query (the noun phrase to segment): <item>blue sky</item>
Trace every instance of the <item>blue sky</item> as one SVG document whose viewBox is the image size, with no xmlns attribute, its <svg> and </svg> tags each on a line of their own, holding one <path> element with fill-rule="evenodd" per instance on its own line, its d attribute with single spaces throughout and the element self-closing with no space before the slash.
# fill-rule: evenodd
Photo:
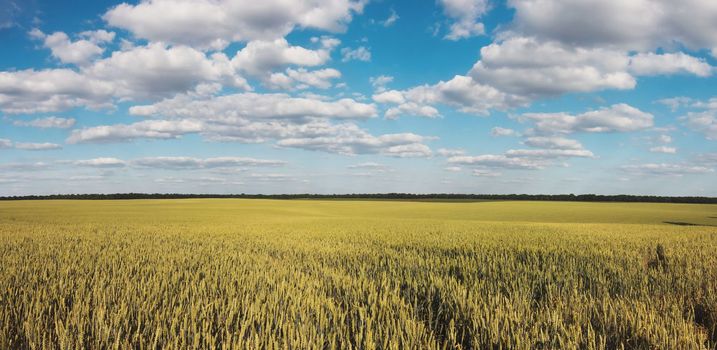
<svg viewBox="0 0 717 350">
<path fill-rule="evenodd" d="M 507 0 L 369 1 L 357 0 L 265 1 L 221 0 L 68 1 L 0 0 L 0 195 L 136 192 L 228 193 L 355 193 L 359 192 L 572 193 L 682 195 L 716 196 L 717 142 L 717 7 L 713 0 L 691 0 L 687 3 L 664 0 Z"/>
</svg>

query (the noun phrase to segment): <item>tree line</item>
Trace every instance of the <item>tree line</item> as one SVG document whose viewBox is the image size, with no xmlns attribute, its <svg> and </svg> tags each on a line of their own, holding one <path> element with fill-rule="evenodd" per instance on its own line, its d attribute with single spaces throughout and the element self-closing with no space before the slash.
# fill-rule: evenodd
<svg viewBox="0 0 717 350">
<path fill-rule="evenodd" d="M 447 193 L 423 194 L 401 193 L 367 193 L 345 194 L 213 194 L 150 193 L 116 193 L 114 194 L 65 194 L 43 195 L 11 196 L 0 197 L 0 200 L 120 200 L 143 199 L 181 199 L 204 198 L 235 198 L 258 199 L 279 199 L 283 200 L 300 199 L 340 199 L 347 200 L 368 199 L 391 200 L 441 200 L 445 201 L 458 200 L 515 200 L 548 201 L 606 202 L 644 202 L 667 203 L 690 203 L 717 204 L 717 197 L 685 196 L 620 195 L 574 194 L 461 194 Z"/>
</svg>

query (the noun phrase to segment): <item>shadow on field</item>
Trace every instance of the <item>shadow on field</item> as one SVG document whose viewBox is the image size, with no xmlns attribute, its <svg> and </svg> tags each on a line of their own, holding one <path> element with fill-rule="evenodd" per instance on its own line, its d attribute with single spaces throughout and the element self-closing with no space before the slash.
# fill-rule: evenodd
<svg viewBox="0 0 717 350">
<path fill-rule="evenodd" d="M 698 226 L 713 227 L 717 227 L 717 225 L 703 224 L 698 224 L 685 222 L 671 221 L 663 221 L 663 223 L 668 224 L 682 226 Z"/>
</svg>

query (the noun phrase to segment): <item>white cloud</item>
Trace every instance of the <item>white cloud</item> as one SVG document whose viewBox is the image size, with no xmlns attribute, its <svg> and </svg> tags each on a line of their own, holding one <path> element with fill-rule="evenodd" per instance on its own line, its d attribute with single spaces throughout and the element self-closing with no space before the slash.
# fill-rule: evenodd
<svg viewBox="0 0 717 350">
<path fill-rule="evenodd" d="M 478 167 L 479 168 L 532 169 L 542 169 L 551 165 L 557 160 L 572 158 L 595 158 L 594 154 L 590 151 L 583 148 L 582 144 L 577 141 L 560 137 L 540 137 L 536 136 L 527 138 L 524 143 L 538 149 L 513 149 L 507 150 L 503 155 L 488 154 L 476 156 L 459 155 L 451 156 L 448 160 L 449 163 L 454 164 Z M 479 171 L 483 176 L 492 173 L 483 169 Z"/>
<path fill-rule="evenodd" d="M 573 150 L 579 150 L 583 149 L 582 144 L 576 140 L 561 137 L 553 136 L 549 137 L 541 136 L 535 136 L 533 137 L 529 137 L 523 142 L 527 145 L 532 147 L 550 149 Z"/>
<path fill-rule="evenodd" d="M 110 57 L 96 62 L 91 66 L 84 70 L 85 75 L 110 83 L 114 88 L 116 97 L 137 99 L 141 98 L 169 96 L 194 89 L 199 84 L 210 82 L 218 82 L 226 85 L 246 89 L 250 88 L 244 79 L 236 74 L 228 58 L 223 53 L 216 53 L 208 57 L 203 53 L 186 46 L 167 47 L 163 44 L 158 43 L 134 48 L 128 51 L 115 51 Z"/>
<path fill-rule="evenodd" d="M 558 40 L 569 45 L 586 46 L 606 46 L 638 51 L 675 46 L 675 43 L 680 43 L 693 49 L 717 47 L 717 7 L 712 0 L 691 0 L 683 1 L 661 0 L 586 0 L 582 1 L 564 0 L 510 0 L 508 5 L 516 9 L 513 30 L 551 40 Z M 600 18 L 600 21 L 586 21 L 585 18 Z"/>
<path fill-rule="evenodd" d="M 30 143 L 17 142 L 13 145 L 17 149 L 34 151 L 53 150 L 57 150 L 62 148 L 62 146 L 57 144 L 51 143 Z"/>
<path fill-rule="evenodd" d="M 629 70 L 637 75 L 648 75 L 671 74 L 680 72 L 689 73 L 702 77 L 707 77 L 712 74 L 713 68 L 703 59 L 697 58 L 680 52 L 678 53 L 656 54 L 652 53 L 642 53 L 630 57 L 630 61 Z"/>
<path fill-rule="evenodd" d="M 484 25 L 478 21 L 480 17 L 484 15 L 488 10 L 488 0 L 439 0 L 440 5 L 443 7 L 443 13 L 455 21 L 450 26 L 450 32 L 444 37 L 449 40 L 457 40 L 483 34 L 485 33 Z"/>
<path fill-rule="evenodd" d="M 373 95 L 372 98 L 375 102 L 380 103 L 384 103 L 401 104 L 405 102 L 405 99 L 402 92 L 395 90 L 390 90 L 388 91 L 384 91 Z"/>
<path fill-rule="evenodd" d="M 295 69 L 288 68 L 285 73 L 274 73 L 269 77 L 267 85 L 273 88 L 277 88 L 289 90 L 293 89 L 297 84 L 296 88 L 302 89 L 312 87 L 323 89 L 329 89 L 332 85 L 331 80 L 340 78 L 341 74 L 338 70 L 331 68 L 309 71 L 303 68 Z"/>
<path fill-rule="evenodd" d="M 347 62 L 353 60 L 363 61 L 366 62 L 371 61 L 371 53 L 369 49 L 363 46 L 354 49 L 350 48 L 341 48 L 342 61 Z"/>
<path fill-rule="evenodd" d="M 700 154 L 697 158 L 698 161 L 703 163 L 717 165 L 717 152 L 713 153 L 706 153 Z"/>
<path fill-rule="evenodd" d="M 717 140 L 717 110 L 710 110 L 702 112 L 691 112 L 679 119 L 687 125 L 687 127 L 696 132 L 703 134 L 709 140 Z"/>
<path fill-rule="evenodd" d="M 273 71 L 279 68 L 287 66 L 299 66 L 310 67 L 323 65 L 330 60 L 331 51 L 337 42 L 326 38 L 316 40 L 321 44 L 321 48 L 314 50 L 309 49 L 299 46 L 291 46 L 286 39 L 280 38 L 269 41 L 258 40 L 249 42 L 244 48 L 237 52 L 235 56 L 231 61 L 234 68 L 256 77 L 266 77 Z"/>
<path fill-rule="evenodd" d="M 121 124 L 97 126 L 74 130 L 67 139 L 67 144 L 88 143 L 124 142 L 136 139 L 146 138 L 151 139 L 169 139 L 176 138 L 189 133 L 197 133 L 203 130 L 203 123 L 195 120 L 148 120 L 129 124 Z"/>
<path fill-rule="evenodd" d="M 40 128 L 56 128 L 65 129 L 73 127 L 77 121 L 73 118 L 64 118 L 52 116 L 50 117 L 33 119 L 28 121 L 18 120 L 14 121 L 12 125 L 20 126 L 24 126 Z"/>
<path fill-rule="evenodd" d="M 17 22 L 18 16 L 22 11 L 22 9 L 15 1 L 11 0 L 4 0 L 0 2 L 3 7 L 0 11 L 0 30 L 12 28 L 18 24 Z"/>
<path fill-rule="evenodd" d="M 680 176 L 692 174 L 702 174 L 714 172 L 714 169 L 702 166 L 697 166 L 685 164 L 659 163 L 649 163 L 645 164 L 637 164 L 625 165 L 621 167 L 622 171 L 638 175 L 667 176 Z"/>
<path fill-rule="evenodd" d="M 387 111 L 386 117 L 390 119 L 395 118 L 402 114 L 410 113 L 421 116 L 434 117 L 439 116 L 438 110 L 434 108 L 432 104 L 443 104 L 457 108 L 460 112 L 487 115 L 490 108 L 503 109 L 513 106 L 523 105 L 526 101 L 519 97 L 505 94 L 492 87 L 480 84 L 468 76 L 455 75 L 453 79 L 432 85 L 423 85 L 399 92 L 404 100 L 398 106 Z M 379 101 L 387 103 L 395 103 L 402 100 L 394 89 L 374 96 Z"/>
<path fill-rule="evenodd" d="M 258 159 L 246 157 L 225 157 L 205 158 L 205 159 L 189 157 L 148 157 L 131 161 L 132 165 L 141 167 L 169 169 L 191 169 L 220 168 L 250 166 L 254 167 L 259 166 L 283 166 L 287 162 L 276 160 L 272 160 Z"/>
<path fill-rule="evenodd" d="M 509 157 L 505 155 L 499 155 L 485 154 L 487 155 L 471 156 L 458 156 L 450 157 L 447 161 L 451 164 L 466 165 L 479 166 L 493 168 L 522 169 L 542 169 L 545 165 L 541 162 L 536 161 L 532 159 L 519 157 Z"/>
<path fill-rule="evenodd" d="M 449 167 L 445 167 L 444 170 L 450 172 L 458 172 L 462 171 L 462 168 L 460 167 L 455 166 L 451 166 Z"/>
<path fill-rule="evenodd" d="M 432 155 L 432 151 L 427 145 L 419 143 L 408 143 L 406 144 L 401 144 L 397 145 L 389 146 L 384 149 L 380 151 L 381 154 L 389 156 L 404 158 L 408 158 L 429 157 Z M 386 140 L 388 138 L 381 136 L 379 139 L 380 141 L 382 137 Z"/>
<path fill-rule="evenodd" d="M 6 139 L 0 139 L 0 149 L 8 149 L 13 148 L 21 150 L 38 151 L 51 150 L 55 150 L 60 149 L 63 147 L 57 144 L 51 143 L 38 143 L 18 142 L 14 142 L 10 140 Z"/>
<path fill-rule="evenodd" d="M 91 42 L 97 44 L 111 42 L 115 39 L 116 33 L 103 30 L 96 30 L 94 31 L 85 31 L 80 33 L 81 37 L 85 38 Z"/>
<path fill-rule="evenodd" d="M 495 137 L 508 136 L 513 136 L 517 134 L 515 130 L 508 128 L 499 127 L 495 127 L 491 129 L 491 135 Z"/>
<path fill-rule="evenodd" d="M 606 89 L 632 89 L 636 84 L 635 79 L 626 71 L 629 61 L 627 55 L 619 51 L 600 49 L 588 49 L 561 44 L 557 42 L 543 42 L 527 37 L 514 37 L 501 42 L 488 45 L 481 49 L 481 59 L 474 66 L 468 74 L 475 80 L 504 92 L 518 95 L 531 99 L 560 95 L 569 92 L 588 92 Z"/>
<path fill-rule="evenodd" d="M 347 155 L 364 154 L 382 154 L 397 157 L 429 157 L 432 153 L 429 147 L 421 143 L 430 139 L 413 133 L 389 134 L 374 136 L 352 124 L 342 124 L 331 127 L 331 132 L 321 136 L 309 137 L 291 137 L 278 140 L 277 145 L 284 147 L 300 148 L 310 150 L 316 150 Z"/>
<path fill-rule="evenodd" d="M 169 120 L 148 120 L 136 123 L 96 126 L 73 131 L 66 142 L 71 143 L 104 142 L 120 142 L 143 138 L 154 139 L 169 139 L 196 132 L 211 141 L 232 142 L 264 142 L 275 140 L 277 146 L 298 148 L 344 154 L 381 154 L 397 157 L 426 157 L 431 155 L 431 150 L 422 143 L 430 138 L 408 133 L 373 136 L 353 123 L 332 124 L 330 119 L 364 119 L 377 117 L 375 105 L 359 103 L 351 99 L 328 101 L 315 97 L 294 97 L 284 94 L 269 94 L 241 93 L 232 95 L 210 96 L 181 95 L 152 105 L 130 107 L 130 113 L 139 116 L 174 118 Z"/>
<path fill-rule="evenodd" d="M 508 150 L 505 154 L 509 157 L 528 157 L 534 159 L 539 159 L 562 158 L 569 157 L 592 158 L 595 156 L 591 151 L 583 149 L 519 149 L 517 150 Z"/>
<path fill-rule="evenodd" d="M 691 107 L 702 109 L 715 110 L 717 110 L 717 97 L 713 97 L 705 101 L 696 101 L 692 103 Z"/>
<path fill-rule="evenodd" d="M 660 143 L 667 144 L 672 142 L 672 137 L 668 135 L 663 134 L 656 137 L 656 141 Z"/>
<path fill-rule="evenodd" d="M 391 9 L 391 12 L 388 18 L 380 22 L 385 27 L 389 27 L 393 25 L 400 17 L 396 12 L 395 10 Z"/>
<path fill-rule="evenodd" d="M 98 60 L 91 64 L 83 67 L 78 71 L 67 69 L 26 70 L 14 72 L 0 72 L 0 110 L 9 113 L 25 113 L 50 112 L 78 107 L 88 107 L 94 109 L 111 107 L 116 100 L 126 100 L 147 99 L 169 96 L 193 90 L 211 83 L 246 89 L 250 88 L 244 79 L 236 73 L 230 61 L 224 54 L 216 53 L 208 57 L 203 53 L 188 47 L 167 47 L 162 44 L 151 44 L 147 46 L 135 47 L 128 51 L 115 51 L 110 57 Z"/>
<path fill-rule="evenodd" d="M 471 172 L 473 176 L 482 177 L 497 177 L 502 175 L 502 173 L 483 169 L 475 169 Z"/>
<path fill-rule="evenodd" d="M 360 163 L 347 166 L 347 168 L 352 169 L 361 169 L 380 170 L 384 170 L 388 168 L 388 166 L 374 162 L 363 162 L 365 163 Z"/>
<path fill-rule="evenodd" d="M 549 133 L 563 133 L 586 132 L 594 133 L 609 132 L 625 132 L 643 130 L 652 127 L 654 117 L 650 114 L 639 110 L 626 104 L 618 104 L 608 107 L 580 114 L 574 116 L 566 113 L 526 113 L 521 116 L 535 123 L 535 127 L 538 132 Z"/>
<path fill-rule="evenodd" d="M 399 105 L 395 107 L 389 108 L 385 113 L 385 118 L 390 119 L 397 119 L 399 116 L 404 115 L 417 116 L 431 118 L 436 118 L 440 116 L 439 111 L 434 107 L 426 105 L 422 105 L 412 102 L 406 102 Z M 383 97 L 379 97 L 380 100 Z"/>
<path fill-rule="evenodd" d="M 657 100 L 656 102 L 664 105 L 669 107 L 673 112 L 682 107 L 690 105 L 693 101 L 690 97 L 680 96 L 679 97 L 667 98 Z"/>
<path fill-rule="evenodd" d="M 116 158 L 106 157 L 101 157 L 99 158 L 73 161 L 72 164 L 80 166 L 94 167 L 99 168 L 117 168 L 126 166 L 127 162 Z"/>
<path fill-rule="evenodd" d="M 12 171 L 23 171 L 34 172 L 48 169 L 52 166 L 48 163 L 44 162 L 34 162 L 32 163 L 8 163 L 0 164 L 0 169 Z M 1 143 L 2 145 L 2 140 L 0 140 L 0 148 L 2 148 Z"/>
<path fill-rule="evenodd" d="M 311 28 L 335 32 L 343 31 L 347 23 L 351 21 L 353 14 L 362 12 L 365 1 L 339 0 L 315 0 L 303 1 L 267 0 L 259 2 L 248 0 L 146 0 L 134 5 L 123 3 L 109 10 L 103 17 L 110 25 L 128 30 L 138 37 L 154 41 L 188 45 L 203 49 L 222 49 L 232 42 L 259 40 L 272 40 L 284 37 L 295 28 Z"/>
<path fill-rule="evenodd" d="M 657 153 L 674 154 L 678 151 L 675 147 L 663 146 L 656 146 L 649 148 L 650 152 Z"/>
<path fill-rule="evenodd" d="M 393 82 L 394 78 L 393 76 L 381 75 L 373 77 L 369 77 L 369 81 L 373 87 L 376 92 L 382 92 L 386 90 L 385 86 L 390 83 Z"/>
<path fill-rule="evenodd" d="M 162 101 L 152 105 L 140 106 L 134 106 L 129 109 L 130 114 L 141 116 L 158 116 L 182 118 L 200 118 L 206 120 L 226 121 L 233 118 L 255 119 L 278 118 L 294 118 L 292 119 L 315 117 L 341 119 L 364 119 L 377 117 L 376 107 L 371 104 L 360 103 L 352 99 L 345 98 L 334 101 L 325 101 L 313 98 L 292 97 L 286 94 L 272 94 L 240 93 L 237 94 L 199 98 L 185 95 Z"/>
<path fill-rule="evenodd" d="M 465 155 L 465 150 L 461 149 L 454 149 L 440 148 L 435 152 L 439 155 L 445 157 L 451 157 L 456 156 Z"/>
<path fill-rule="evenodd" d="M 47 35 L 38 29 L 34 29 L 30 33 L 31 36 L 44 42 L 44 46 L 50 49 L 53 56 L 63 63 L 82 65 L 86 64 L 94 58 L 99 56 L 104 52 L 104 48 L 97 45 L 99 43 L 95 40 L 87 40 L 83 39 L 74 41 L 71 41 L 67 34 L 63 32 L 57 32 Z"/>
<path fill-rule="evenodd" d="M 32 69 L 13 72 L 0 72 L 0 110 L 14 114 L 25 113 L 50 112 L 83 106 L 87 106 L 91 108 L 99 108 L 108 106 L 114 92 L 114 88 L 112 83 L 91 78 L 69 69 L 49 69 L 37 71 Z"/>
</svg>

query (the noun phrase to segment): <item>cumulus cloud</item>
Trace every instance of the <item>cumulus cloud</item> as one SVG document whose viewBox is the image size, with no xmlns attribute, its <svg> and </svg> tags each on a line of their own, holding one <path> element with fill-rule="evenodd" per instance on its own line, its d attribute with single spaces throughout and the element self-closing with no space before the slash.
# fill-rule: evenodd
<svg viewBox="0 0 717 350">
<path fill-rule="evenodd" d="M 502 175 L 503 174 L 499 172 L 482 169 L 475 169 L 470 173 L 474 176 L 481 177 L 497 177 Z"/>
<path fill-rule="evenodd" d="M 363 46 L 355 48 L 341 48 L 342 62 L 346 62 L 354 60 L 367 62 L 371 60 L 371 53 L 369 49 Z"/>
<path fill-rule="evenodd" d="M 324 1 L 320 0 L 299 1 L 271 0 L 258 2 L 247 0 L 145 0 L 135 5 L 123 3 L 109 10 L 103 17 L 109 25 L 130 31 L 137 37 L 152 41 L 193 46 L 200 49 L 222 49 L 232 42 L 260 40 L 272 40 L 282 38 L 296 28 L 310 28 L 335 32 L 342 32 L 354 14 L 362 12 L 365 1 L 341 0 Z"/>
<path fill-rule="evenodd" d="M 672 137 L 668 135 L 663 134 L 658 136 L 655 139 L 657 142 L 665 144 L 673 142 L 672 141 Z"/>
<path fill-rule="evenodd" d="M 520 157 L 509 157 L 505 155 L 501 155 L 485 154 L 486 155 L 472 156 L 458 156 L 450 157 L 447 161 L 451 164 L 462 165 L 479 166 L 491 168 L 523 169 L 529 169 L 533 170 L 538 169 L 543 169 L 546 165 L 542 162 L 540 162 L 533 159 Z"/>
<path fill-rule="evenodd" d="M 388 167 L 386 165 L 374 162 L 363 162 L 365 163 L 360 163 L 347 166 L 347 168 L 352 169 L 363 169 L 378 170 L 387 169 Z"/>
<path fill-rule="evenodd" d="M 232 58 L 231 63 L 234 68 L 256 77 L 265 78 L 278 68 L 289 66 L 298 66 L 311 67 L 325 64 L 330 59 L 331 51 L 337 43 L 327 38 L 323 40 L 318 40 L 321 44 L 321 48 L 315 50 L 309 49 L 299 46 L 293 46 L 289 44 L 287 40 L 283 38 L 268 41 L 259 40 L 250 42 Z"/>
<path fill-rule="evenodd" d="M 557 160 L 562 160 L 570 158 L 595 158 L 594 154 L 590 151 L 584 148 L 582 144 L 576 140 L 553 136 L 553 137 L 534 136 L 527 138 L 523 143 L 536 149 L 509 149 L 503 154 L 487 154 L 475 156 L 461 155 L 454 155 L 449 157 L 448 163 L 458 165 L 477 167 L 480 169 L 481 176 L 488 176 L 491 172 L 484 169 L 491 168 L 519 169 L 528 170 L 542 169 L 552 165 Z"/>
<path fill-rule="evenodd" d="M 151 105 L 130 107 L 130 113 L 139 116 L 172 118 L 167 120 L 147 120 L 130 124 L 119 124 L 90 127 L 72 131 L 67 143 L 108 142 L 123 142 L 135 139 L 166 139 L 177 138 L 187 134 L 200 134 L 208 140 L 224 142 L 261 142 L 276 141 L 277 146 L 297 148 L 343 154 L 382 154 L 395 157 L 428 157 L 433 153 L 423 142 L 431 139 L 410 133 L 398 134 L 373 135 L 351 123 L 334 124 L 330 120 L 351 119 L 364 119 L 376 117 L 377 111 L 375 105 L 360 103 L 350 99 L 328 101 L 314 97 L 294 97 L 284 94 L 241 93 L 221 96 L 203 96 L 183 95 Z"/>
<path fill-rule="evenodd" d="M 435 152 L 439 155 L 445 157 L 449 157 L 465 155 L 465 153 L 466 153 L 464 149 L 456 149 L 440 148 Z"/>
<path fill-rule="evenodd" d="M 385 113 L 385 118 L 390 119 L 396 119 L 402 115 L 417 116 L 431 118 L 435 118 L 440 116 L 439 111 L 435 107 L 427 105 L 423 105 L 413 102 L 404 102 L 395 107 L 389 108 Z M 381 99 L 380 95 L 378 99 Z"/>
<path fill-rule="evenodd" d="M 627 55 L 620 51 L 597 48 L 582 48 L 554 42 L 544 42 L 528 37 L 513 37 L 501 42 L 491 44 L 481 49 L 481 59 L 474 65 L 469 74 L 474 80 L 495 88 L 501 91 L 533 99 L 559 95 L 569 92 L 587 92 L 606 89 L 632 89 L 636 84 L 635 79 L 626 71 L 629 61 Z"/>
<path fill-rule="evenodd" d="M 101 168 L 118 168 L 126 166 L 128 164 L 123 160 L 119 159 L 110 157 L 102 157 L 90 159 L 73 161 L 72 164 L 79 166 L 83 166 Z"/>
<path fill-rule="evenodd" d="M 290 90 L 295 88 L 304 89 L 312 87 L 322 89 L 328 89 L 333 85 L 332 80 L 340 78 L 341 74 L 338 70 L 331 68 L 322 69 L 311 71 L 303 68 L 295 69 L 288 68 L 285 73 L 275 73 L 270 76 L 267 83 L 268 86 L 277 89 L 281 89 Z"/>
<path fill-rule="evenodd" d="M 680 117 L 680 119 L 689 129 L 702 134 L 709 140 L 717 140 L 717 110 L 707 110 L 709 111 L 697 112 L 691 112 L 684 116 Z"/>
<path fill-rule="evenodd" d="M 16 149 L 33 151 L 56 150 L 63 148 L 61 145 L 52 143 L 31 143 L 17 142 L 13 145 Z"/>
<path fill-rule="evenodd" d="M 211 158 L 175 157 L 148 157 L 134 160 L 130 163 L 135 166 L 151 168 L 174 169 L 193 169 L 220 168 L 249 166 L 253 167 L 260 166 L 283 166 L 287 162 L 276 160 L 272 160 L 258 159 L 246 157 L 217 157 Z"/>
<path fill-rule="evenodd" d="M 532 147 L 550 149 L 577 150 L 583 149 L 582 144 L 576 140 L 553 136 L 551 137 L 537 136 L 529 137 L 523 142 L 527 145 Z"/>
<path fill-rule="evenodd" d="M 104 125 L 84 128 L 72 131 L 66 142 L 70 144 L 85 143 L 96 143 L 125 142 L 137 139 L 168 139 L 177 138 L 190 133 L 197 133 L 203 130 L 204 123 L 194 120 L 148 120 L 129 124 Z"/>
<path fill-rule="evenodd" d="M 681 72 L 693 74 L 702 77 L 707 77 L 711 75 L 714 67 L 710 66 L 704 59 L 697 58 L 680 52 L 678 53 L 657 54 L 651 53 L 642 53 L 630 57 L 630 61 L 629 70 L 637 75 L 649 75 L 672 74 Z"/>
<path fill-rule="evenodd" d="M 111 100 L 114 92 L 113 83 L 92 78 L 69 69 L 53 69 L 37 70 L 29 69 L 12 72 L 0 72 L 0 111 L 16 114 L 25 113 L 50 112 L 84 106 L 95 108 L 107 107 Z"/>
<path fill-rule="evenodd" d="M 396 136 L 401 134 L 395 134 L 393 135 L 385 135 L 378 137 L 379 142 L 384 142 L 388 144 L 387 147 L 379 152 L 384 155 L 402 158 L 413 158 L 430 157 L 432 154 L 432 150 L 427 145 L 415 142 L 395 145 L 390 145 L 395 142 L 406 142 L 397 138 L 389 141 L 387 136 Z M 403 137 L 408 139 L 407 135 Z M 420 142 L 424 142 L 422 138 Z"/>
<path fill-rule="evenodd" d="M 29 33 L 32 37 L 43 41 L 45 47 L 50 49 L 53 57 L 57 58 L 60 62 L 65 63 L 80 65 L 86 64 L 103 53 L 105 49 L 97 45 L 106 41 L 111 41 L 114 36 L 114 32 L 111 35 L 107 32 L 101 33 L 88 33 L 87 36 L 91 40 L 83 39 L 72 41 L 66 33 L 62 32 L 58 32 L 48 35 L 36 28 Z"/>
<path fill-rule="evenodd" d="M 278 146 L 322 151 L 347 155 L 366 154 L 382 154 L 395 157 L 428 157 L 432 155 L 430 148 L 424 144 L 429 138 L 411 133 L 389 134 L 374 136 L 353 124 L 341 124 L 330 127 L 331 131 L 324 135 L 312 137 L 290 137 L 282 139 L 277 142 Z"/>
<path fill-rule="evenodd" d="M 669 107 L 673 112 L 677 110 L 682 107 L 690 105 L 693 101 L 691 98 L 683 96 L 677 96 L 679 97 L 666 98 L 657 100 L 656 102 Z"/>
<path fill-rule="evenodd" d="M 678 43 L 694 49 L 717 47 L 717 8 L 712 0 L 689 0 L 685 3 L 668 0 L 586 0 L 582 1 L 564 0 L 509 0 L 508 5 L 516 10 L 512 30 L 522 33 L 528 33 L 546 40 L 555 40 L 569 45 L 599 47 L 611 47 L 626 50 L 644 51 L 664 47 L 673 47 Z M 600 18 L 600 21 L 586 21 L 585 18 Z"/>
<path fill-rule="evenodd" d="M 445 39 L 452 40 L 457 40 L 474 36 L 481 35 L 485 33 L 484 25 L 478 21 L 480 17 L 484 15 L 489 9 L 487 0 L 439 0 L 439 4 L 443 7 L 443 13 L 454 21 L 450 26 L 449 31 L 445 36 Z"/>
<path fill-rule="evenodd" d="M 381 24 L 385 27 L 389 27 L 393 25 L 400 17 L 396 12 L 395 10 L 391 9 L 389 17 L 382 21 L 381 20 Z"/>
<path fill-rule="evenodd" d="M 651 147 L 649 150 L 654 153 L 674 154 L 678 151 L 675 147 L 663 146 L 654 146 L 656 147 Z"/>
<path fill-rule="evenodd" d="M 595 156 L 591 151 L 583 149 L 519 149 L 515 150 L 510 150 L 506 151 L 506 156 L 511 157 L 526 157 L 535 159 L 538 158 L 548 159 L 555 158 L 576 157 L 585 158 L 592 158 Z"/>
<path fill-rule="evenodd" d="M 21 150 L 36 151 L 55 150 L 63 148 L 61 145 L 52 143 L 38 143 L 18 142 L 14 142 L 8 139 L 0 139 L 0 149 L 8 149 L 13 148 Z"/>
<path fill-rule="evenodd" d="M 204 53 L 185 46 L 169 47 L 158 43 L 133 48 L 125 51 L 114 51 L 110 57 L 97 60 L 83 67 L 78 71 L 67 69 L 26 70 L 14 72 L 0 72 L 0 109 L 8 113 L 25 113 L 50 112 L 79 107 L 87 107 L 95 109 L 112 106 L 115 100 L 130 100 L 160 98 L 194 90 L 201 86 L 213 83 L 244 89 L 250 89 L 245 79 L 238 75 L 227 57 L 220 52 L 207 57 Z"/>
<path fill-rule="evenodd" d="M 517 134 L 515 130 L 508 128 L 499 127 L 495 127 L 491 129 L 491 135 L 495 137 L 508 136 L 513 136 Z"/>
<path fill-rule="evenodd" d="M 52 128 L 67 129 L 73 127 L 77 121 L 73 118 L 64 118 L 52 116 L 50 117 L 33 119 L 28 121 L 18 120 L 14 121 L 12 125 L 19 126 L 23 126 L 41 128 Z"/>
<path fill-rule="evenodd" d="M 393 119 L 401 115 L 407 114 L 428 117 L 436 117 L 440 114 L 433 104 L 441 104 L 453 107 L 464 113 L 472 113 L 482 115 L 487 115 L 490 109 L 505 109 L 511 106 L 522 106 L 526 101 L 520 97 L 503 93 L 490 86 L 479 84 L 470 77 L 458 75 L 448 81 L 442 81 L 433 85 L 424 85 L 401 91 L 395 90 L 386 91 L 372 96 L 376 102 L 398 104 L 386 111 L 386 118 Z"/>
<path fill-rule="evenodd" d="M 645 164 L 637 164 L 625 165 L 621 167 L 622 171 L 633 174 L 638 175 L 667 176 L 680 176 L 694 174 L 700 174 L 713 173 L 714 169 L 702 166 L 698 166 L 686 164 L 664 163 L 647 163 Z"/>
<path fill-rule="evenodd" d="M 201 158 L 178 156 L 172 157 L 148 157 L 130 160 L 125 160 L 109 157 L 103 157 L 91 159 L 71 161 L 72 165 L 99 168 L 120 168 L 128 166 L 143 168 L 172 169 L 209 169 L 222 168 L 245 167 L 257 167 L 266 166 L 271 167 L 284 166 L 287 162 L 278 160 L 259 159 L 248 157 L 223 157 Z"/>
<path fill-rule="evenodd" d="M 104 30 L 95 30 L 93 31 L 84 31 L 80 33 L 80 37 L 84 38 L 89 41 L 96 44 L 112 42 L 115 39 L 116 33 Z"/>
<path fill-rule="evenodd" d="M 572 115 L 565 113 L 527 113 L 522 115 L 523 118 L 534 122 L 536 131 L 550 134 L 557 133 L 561 133 L 565 134 L 579 132 L 599 133 L 608 132 L 627 132 L 647 129 L 653 126 L 653 115 L 642 111 L 626 104 L 618 104 L 576 115 Z"/>
<path fill-rule="evenodd" d="M 376 117 L 377 111 L 375 105 L 362 103 L 346 98 L 333 101 L 324 101 L 316 98 L 294 97 L 284 94 L 241 93 L 219 96 L 211 96 L 204 98 L 184 95 L 162 101 L 155 104 L 143 106 L 133 106 L 129 110 L 132 115 L 143 116 L 158 116 L 182 118 L 201 118 L 207 120 L 225 120 L 235 118 L 255 119 L 280 118 L 291 118 L 296 119 L 314 117 L 341 119 L 364 119 Z"/>
<path fill-rule="evenodd" d="M 393 82 L 394 78 L 393 76 L 384 75 L 380 75 L 378 76 L 370 77 L 369 80 L 375 91 L 380 93 L 386 90 L 386 85 L 392 82 Z"/>
<path fill-rule="evenodd" d="M 405 97 L 401 91 L 393 90 L 385 91 L 373 95 L 372 98 L 375 102 L 379 103 L 383 103 L 402 104 L 405 102 Z"/>
<path fill-rule="evenodd" d="M 237 75 L 226 55 L 222 53 L 215 53 L 208 57 L 203 53 L 192 48 L 184 46 L 169 47 L 159 43 L 134 48 L 127 51 L 114 51 L 110 57 L 98 61 L 84 70 L 85 75 L 104 81 L 113 86 L 115 96 L 121 98 L 139 98 L 171 96 L 177 93 L 193 90 L 197 85 L 210 82 L 217 82 L 229 86 L 245 89 L 250 88 L 244 79 Z"/>
</svg>

